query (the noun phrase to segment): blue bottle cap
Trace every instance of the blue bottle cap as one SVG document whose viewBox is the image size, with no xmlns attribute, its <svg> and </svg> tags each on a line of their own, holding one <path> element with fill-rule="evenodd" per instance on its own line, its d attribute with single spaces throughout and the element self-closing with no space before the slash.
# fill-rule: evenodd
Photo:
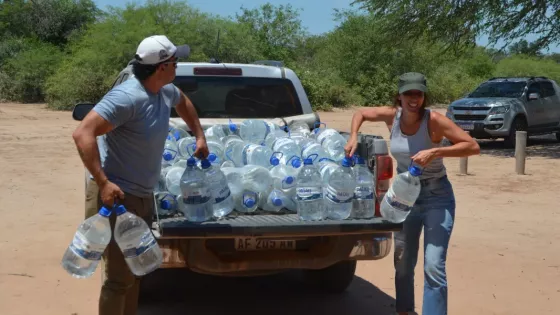
<svg viewBox="0 0 560 315">
<path fill-rule="evenodd" d="M 299 157 L 295 157 L 297 158 L 294 158 L 291 162 L 292 167 L 297 168 L 301 167 L 301 159 Z"/>
<path fill-rule="evenodd" d="M 171 161 L 173 159 L 173 155 L 169 152 L 165 152 L 163 155 L 163 159 L 166 161 Z"/>
<path fill-rule="evenodd" d="M 103 208 L 102 206 L 98 212 L 98 214 L 104 217 L 109 217 L 111 213 L 111 210 L 107 209 L 104 205 Z"/>
<path fill-rule="evenodd" d="M 124 214 L 126 212 L 126 208 L 122 205 L 119 205 L 116 210 L 116 215 L 118 216 Z"/>
<path fill-rule="evenodd" d="M 409 172 L 411 175 L 416 177 L 421 175 L 422 174 L 422 170 L 421 168 L 417 166 L 412 166 L 412 164 L 409 168 Z"/>
<path fill-rule="evenodd" d="M 282 200 L 279 198 L 273 198 L 272 201 L 273 205 L 278 207 L 281 206 L 282 206 Z"/>
<path fill-rule="evenodd" d="M 167 139 L 168 140 L 173 140 L 173 137 L 172 139 L 171 135 L 168 134 Z"/>
<path fill-rule="evenodd" d="M 213 153 L 211 153 L 209 154 L 207 159 L 211 162 L 215 162 L 217 158 L 217 155 Z"/>
<path fill-rule="evenodd" d="M 351 167 L 352 165 L 352 159 L 347 157 L 344 157 L 342 160 L 341 166 L 342 165 L 344 167 Z"/>
<path fill-rule="evenodd" d="M 187 166 L 194 166 L 196 165 L 196 161 L 195 158 L 191 157 L 187 159 Z"/>
<path fill-rule="evenodd" d="M 210 167 L 211 166 L 211 162 L 207 159 L 203 159 L 201 162 L 201 167 L 204 169 L 206 169 Z"/>
<path fill-rule="evenodd" d="M 304 161 L 304 165 L 313 165 L 313 160 L 310 158 L 306 158 Z"/>
<path fill-rule="evenodd" d="M 171 209 L 171 204 L 169 200 L 162 200 L 160 205 L 162 209 L 169 210 Z"/>
<path fill-rule="evenodd" d="M 180 138 L 180 134 L 179 131 L 175 131 L 174 134 L 174 136 L 177 142 Z"/>
<path fill-rule="evenodd" d="M 285 178 L 285 182 L 289 185 L 290 185 L 294 182 L 294 178 L 292 176 L 288 176 Z"/>
<path fill-rule="evenodd" d="M 245 199 L 243 203 L 244 203 L 244 205 L 248 208 L 252 208 L 255 204 L 255 200 L 251 198 L 246 198 L 248 199 Z"/>
<path fill-rule="evenodd" d="M 356 164 L 364 165 L 365 163 L 365 159 L 362 157 L 357 157 L 356 160 Z"/>
<path fill-rule="evenodd" d="M 237 131 L 237 127 L 234 123 L 230 122 L 229 125 L 229 130 L 233 133 L 235 133 Z"/>
<path fill-rule="evenodd" d="M 276 157 L 274 156 L 270 158 L 270 164 L 273 166 L 277 166 L 279 163 L 279 159 Z"/>
</svg>

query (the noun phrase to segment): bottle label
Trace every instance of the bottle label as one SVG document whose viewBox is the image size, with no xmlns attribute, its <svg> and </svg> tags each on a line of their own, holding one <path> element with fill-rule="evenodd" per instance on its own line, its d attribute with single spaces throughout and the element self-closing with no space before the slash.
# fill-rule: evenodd
<svg viewBox="0 0 560 315">
<path fill-rule="evenodd" d="M 198 189 L 190 190 L 187 195 L 183 196 L 183 203 L 186 204 L 190 205 L 203 204 L 207 203 L 211 198 L 211 191 L 207 188 L 202 188 Z"/>
<path fill-rule="evenodd" d="M 151 232 L 144 234 L 141 238 L 139 242 L 132 242 L 125 244 L 122 249 L 123 255 L 126 258 L 133 258 L 141 255 L 145 252 L 150 249 L 154 246 L 157 246 L 157 243 Z M 138 245 L 143 245 L 141 246 L 135 247 Z"/>
<path fill-rule="evenodd" d="M 323 197 L 323 193 L 321 188 L 319 187 L 298 187 L 296 190 L 296 197 L 298 201 L 308 201 L 313 200 L 320 199 Z"/>
<path fill-rule="evenodd" d="M 388 204 L 393 208 L 399 210 L 407 212 L 411 211 L 414 204 L 414 202 L 410 202 L 402 199 L 395 195 L 391 188 L 389 190 L 384 197 L 388 199 L 387 200 Z"/>
<path fill-rule="evenodd" d="M 84 259 L 94 261 L 99 261 L 101 258 L 106 246 L 97 244 L 90 244 L 87 240 L 80 232 L 76 233 L 70 246 L 73 252 Z"/>
<path fill-rule="evenodd" d="M 374 199 L 374 197 L 373 188 L 369 186 L 357 186 L 354 192 L 354 198 L 360 200 L 367 200 Z"/>
<path fill-rule="evenodd" d="M 214 190 L 213 195 L 215 199 L 215 203 L 217 204 L 222 202 L 227 199 L 230 195 L 231 193 L 228 185 L 226 184 L 225 186 L 221 187 L 218 185 L 215 186 L 218 187 Z"/>
<path fill-rule="evenodd" d="M 335 203 L 350 203 L 352 200 L 354 196 L 354 192 L 352 191 L 335 190 L 334 188 L 330 187 L 329 186 L 326 190 L 326 198 Z"/>
<path fill-rule="evenodd" d="M 249 161 L 254 150 L 262 146 L 254 144 L 253 144 L 249 144 L 245 146 L 243 150 L 243 164 L 247 165 L 250 164 Z"/>
</svg>

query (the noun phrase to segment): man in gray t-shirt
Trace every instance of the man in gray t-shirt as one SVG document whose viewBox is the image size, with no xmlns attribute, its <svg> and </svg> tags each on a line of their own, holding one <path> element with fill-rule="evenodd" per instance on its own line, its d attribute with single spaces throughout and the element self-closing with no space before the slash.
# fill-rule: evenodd
<svg viewBox="0 0 560 315">
<path fill-rule="evenodd" d="M 165 36 L 158 35 L 145 38 L 137 48 L 133 70 L 134 76 L 109 91 L 85 118 L 74 132 L 73 136 L 82 161 L 92 176 L 86 191 L 86 217 L 94 216 L 102 205 L 111 207 L 116 203 L 124 205 L 128 211 L 140 216 L 150 225 L 154 209 L 153 204 L 153 191 L 159 179 L 164 146 L 168 132 L 171 107 L 175 107 L 176 111 L 187 124 L 197 139 L 195 157 L 204 158 L 208 156 L 208 150 L 204 134 L 195 109 L 190 100 L 171 82 L 175 79 L 177 59 L 188 57 L 190 50 L 187 45 L 176 47 Z M 99 303 L 99 315 L 121 315 L 136 314 L 139 283 L 139 279 L 131 273 L 117 244 L 112 239 L 103 256 L 105 263 L 105 281 L 102 287 Z M 115 217 L 114 212 L 110 219 L 114 228 Z"/>
</svg>

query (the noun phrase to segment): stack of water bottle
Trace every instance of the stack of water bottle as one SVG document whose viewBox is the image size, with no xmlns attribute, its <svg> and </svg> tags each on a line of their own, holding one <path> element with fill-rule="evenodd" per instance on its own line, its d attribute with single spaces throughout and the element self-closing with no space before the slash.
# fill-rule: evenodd
<svg viewBox="0 0 560 315">
<path fill-rule="evenodd" d="M 180 128 L 171 127 L 162 158 L 162 169 L 159 184 L 155 192 L 159 216 L 182 215 L 191 222 L 201 222 L 225 217 L 233 211 L 241 214 L 255 212 L 259 209 L 268 212 L 287 211 L 297 213 L 302 220 L 310 220 L 360 218 L 370 218 L 374 216 L 374 186 L 373 176 L 362 158 L 351 159 L 345 158 L 346 139 L 335 130 L 321 125 L 311 131 L 306 122 L 294 122 L 284 127 L 263 120 L 248 119 L 239 124 L 215 125 L 205 130 L 206 140 L 210 153 L 205 160 L 192 157 L 196 147 L 196 139 Z"/>
</svg>

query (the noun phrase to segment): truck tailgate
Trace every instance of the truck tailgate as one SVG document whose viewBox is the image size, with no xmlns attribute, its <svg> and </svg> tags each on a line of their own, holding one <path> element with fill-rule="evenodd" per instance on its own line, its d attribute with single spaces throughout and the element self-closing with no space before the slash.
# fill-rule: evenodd
<svg viewBox="0 0 560 315">
<path fill-rule="evenodd" d="M 309 221 L 301 221 L 296 214 L 257 214 L 253 215 L 241 215 L 229 217 L 221 220 L 198 223 L 189 222 L 182 217 L 160 219 L 158 228 L 162 238 L 228 238 L 244 236 L 322 236 L 348 234 L 363 234 L 381 232 L 398 231 L 402 229 L 402 223 L 393 223 L 381 218 L 337 220 Z"/>
</svg>

